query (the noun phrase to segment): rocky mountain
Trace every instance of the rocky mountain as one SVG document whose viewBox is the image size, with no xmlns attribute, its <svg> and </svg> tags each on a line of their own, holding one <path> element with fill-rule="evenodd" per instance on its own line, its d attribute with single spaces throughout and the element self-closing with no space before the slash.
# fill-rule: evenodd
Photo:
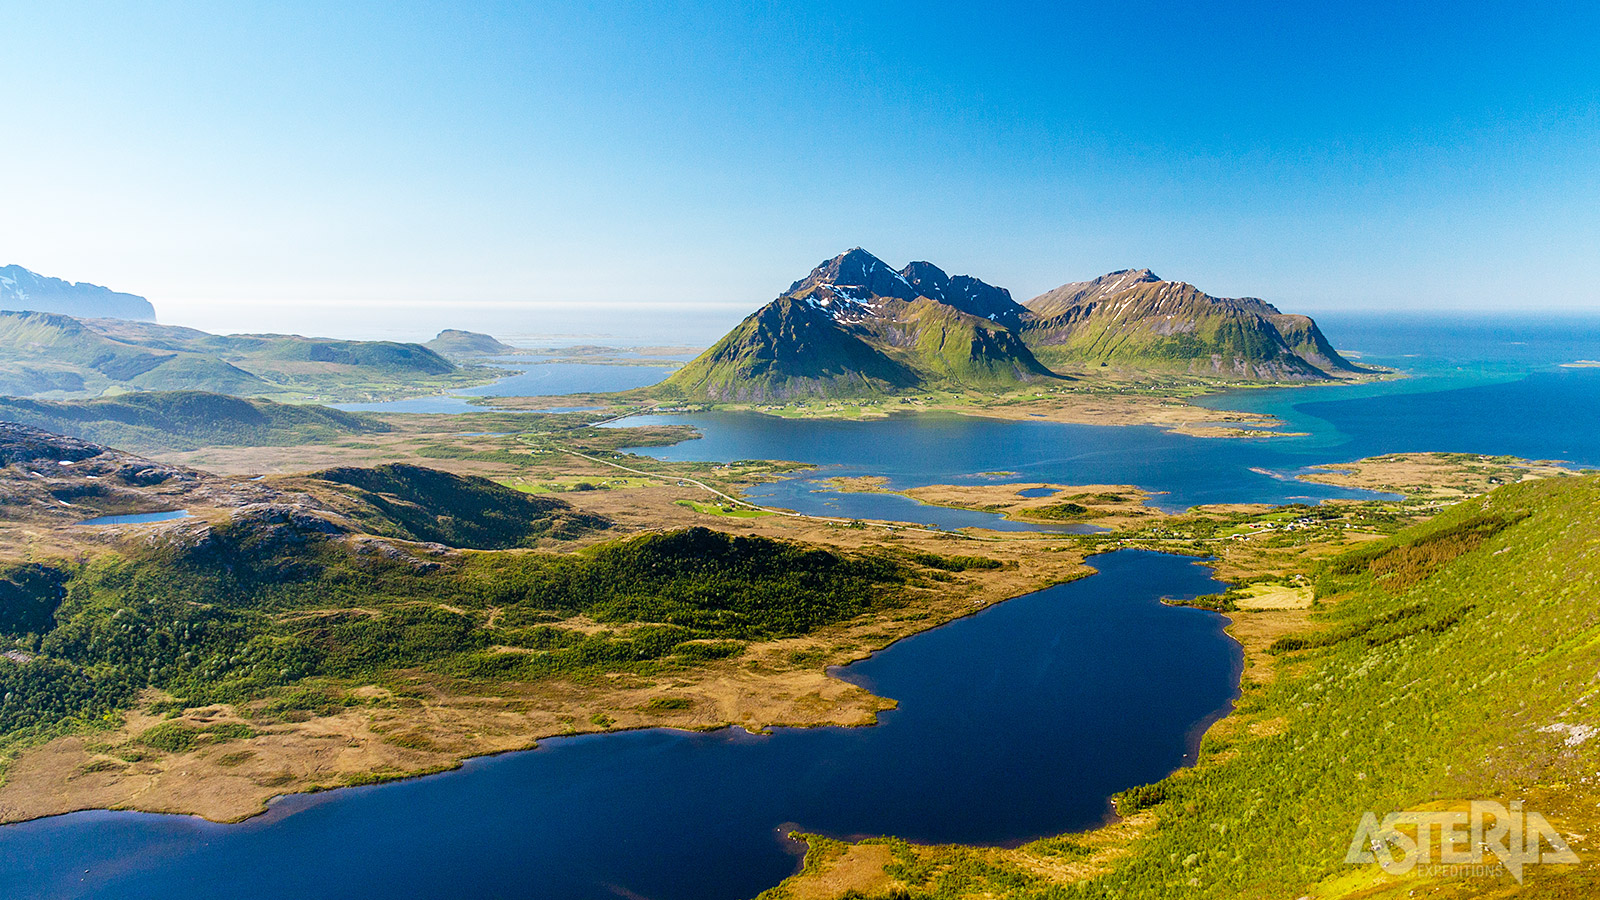
<svg viewBox="0 0 1600 900">
<path fill-rule="evenodd" d="M 1317 380 L 1349 377 L 1366 371 L 1339 356 L 1310 317 L 1282 313 L 1270 304 L 1256 298 L 1215 298 L 1186 283 L 1164 281 L 1146 268 L 1115 271 L 1092 281 L 1068 283 L 1025 302 L 1027 313 L 1020 329 L 1023 339 L 1041 361 L 1054 366 L 1102 365 L 1144 370 L 1175 371 L 1248 380 Z"/>
<path fill-rule="evenodd" d="M 78 317 L 101 318 L 116 318 L 154 322 L 156 317 L 153 306 L 145 297 L 113 291 L 107 288 L 87 283 L 76 283 L 40 275 L 18 265 L 0 266 L 0 310 L 27 310 L 63 314 Z"/>
<path fill-rule="evenodd" d="M 875 395 L 933 387 L 992 387 L 1057 377 L 1035 359 L 1018 332 L 1027 311 L 1011 299 L 1009 292 L 966 275 L 951 277 L 929 262 L 913 262 L 898 272 L 867 251 L 857 248 L 825 261 L 658 387 L 660 395 L 724 401 L 778 401 L 802 397 Z"/>
</svg>

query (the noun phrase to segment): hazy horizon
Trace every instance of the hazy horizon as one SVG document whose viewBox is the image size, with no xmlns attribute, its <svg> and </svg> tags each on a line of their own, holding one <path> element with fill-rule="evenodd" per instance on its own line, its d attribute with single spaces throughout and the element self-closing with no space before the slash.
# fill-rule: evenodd
<svg viewBox="0 0 1600 900">
<path fill-rule="evenodd" d="M 558 346 L 590 343 L 622 347 L 665 346 L 708 347 L 757 308 L 758 304 L 716 303 L 666 305 L 635 302 L 568 304 L 553 301 L 524 303 L 409 304 L 394 310 L 393 305 L 375 303 L 340 307 L 296 305 L 254 317 L 223 309 L 207 313 L 197 309 L 180 319 L 156 310 L 162 324 L 180 325 L 218 333 L 277 332 L 347 339 L 425 342 L 447 328 L 484 332 L 516 347 Z M 1341 326 L 1348 322 L 1399 321 L 1447 317 L 1461 324 L 1517 323 L 1534 326 L 1581 322 L 1588 326 L 1600 321 L 1600 309 L 1538 311 L 1487 309 L 1418 310 L 1318 309 L 1303 307 L 1285 310 L 1313 316 L 1333 343 L 1343 350 L 1363 349 L 1343 339 Z M 373 313 L 381 308 L 387 315 L 376 318 Z"/>
</svg>

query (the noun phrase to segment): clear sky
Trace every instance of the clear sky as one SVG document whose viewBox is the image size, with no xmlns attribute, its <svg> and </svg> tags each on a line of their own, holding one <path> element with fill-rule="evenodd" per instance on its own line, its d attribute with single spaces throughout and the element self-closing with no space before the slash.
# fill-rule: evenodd
<svg viewBox="0 0 1600 900">
<path fill-rule="evenodd" d="M 823 3 L 279 3 L 5 3 L 0 10 L 0 262 L 149 295 L 166 321 L 318 330 L 319 316 L 371 318 L 393 310 L 533 309 L 571 303 L 607 315 L 675 303 L 752 310 L 825 257 L 859 244 L 897 265 L 917 257 L 1009 287 L 1020 298 L 1113 269 L 1141 265 L 1223 295 L 1258 295 L 1295 310 L 1426 308 L 1600 309 L 1600 7 L 1592 3 Z"/>
</svg>

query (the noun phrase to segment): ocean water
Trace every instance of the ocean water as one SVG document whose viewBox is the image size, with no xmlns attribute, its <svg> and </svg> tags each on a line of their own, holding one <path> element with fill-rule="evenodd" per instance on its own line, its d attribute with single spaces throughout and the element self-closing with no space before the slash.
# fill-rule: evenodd
<svg viewBox="0 0 1600 900">
<path fill-rule="evenodd" d="M 1404 371 L 1408 378 L 1360 386 L 1328 386 L 1236 391 L 1202 399 L 1202 406 L 1271 414 L 1286 421 L 1285 431 L 1309 431 L 1311 436 L 1284 441 L 1286 449 L 1307 455 L 1330 454 L 1339 462 L 1389 452 L 1436 450 L 1562 460 L 1583 467 L 1600 466 L 1600 367 L 1577 365 L 1600 358 L 1600 317 L 1574 317 L 1528 320 L 1476 317 L 1448 321 L 1412 316 L 1332 318 L 1324 325 L 1340 347 L 1356 346 L 1363 360 Z"/>
</svg>

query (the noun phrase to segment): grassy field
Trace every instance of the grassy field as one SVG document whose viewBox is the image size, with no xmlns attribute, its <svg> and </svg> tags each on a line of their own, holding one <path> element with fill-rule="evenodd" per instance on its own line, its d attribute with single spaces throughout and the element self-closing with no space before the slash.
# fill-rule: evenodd
<svg viewBox="0 0 1600 900">
<path fill-rule="evenodd" d="M 775 514 L 765 510 L 731 504 L 725 501 L 717 502 L 702 502 L 690 500 L 679 500 L 676 504 L 692 509 L 700 514 L 729 518 L 758 518 Z"/>
</svg>

